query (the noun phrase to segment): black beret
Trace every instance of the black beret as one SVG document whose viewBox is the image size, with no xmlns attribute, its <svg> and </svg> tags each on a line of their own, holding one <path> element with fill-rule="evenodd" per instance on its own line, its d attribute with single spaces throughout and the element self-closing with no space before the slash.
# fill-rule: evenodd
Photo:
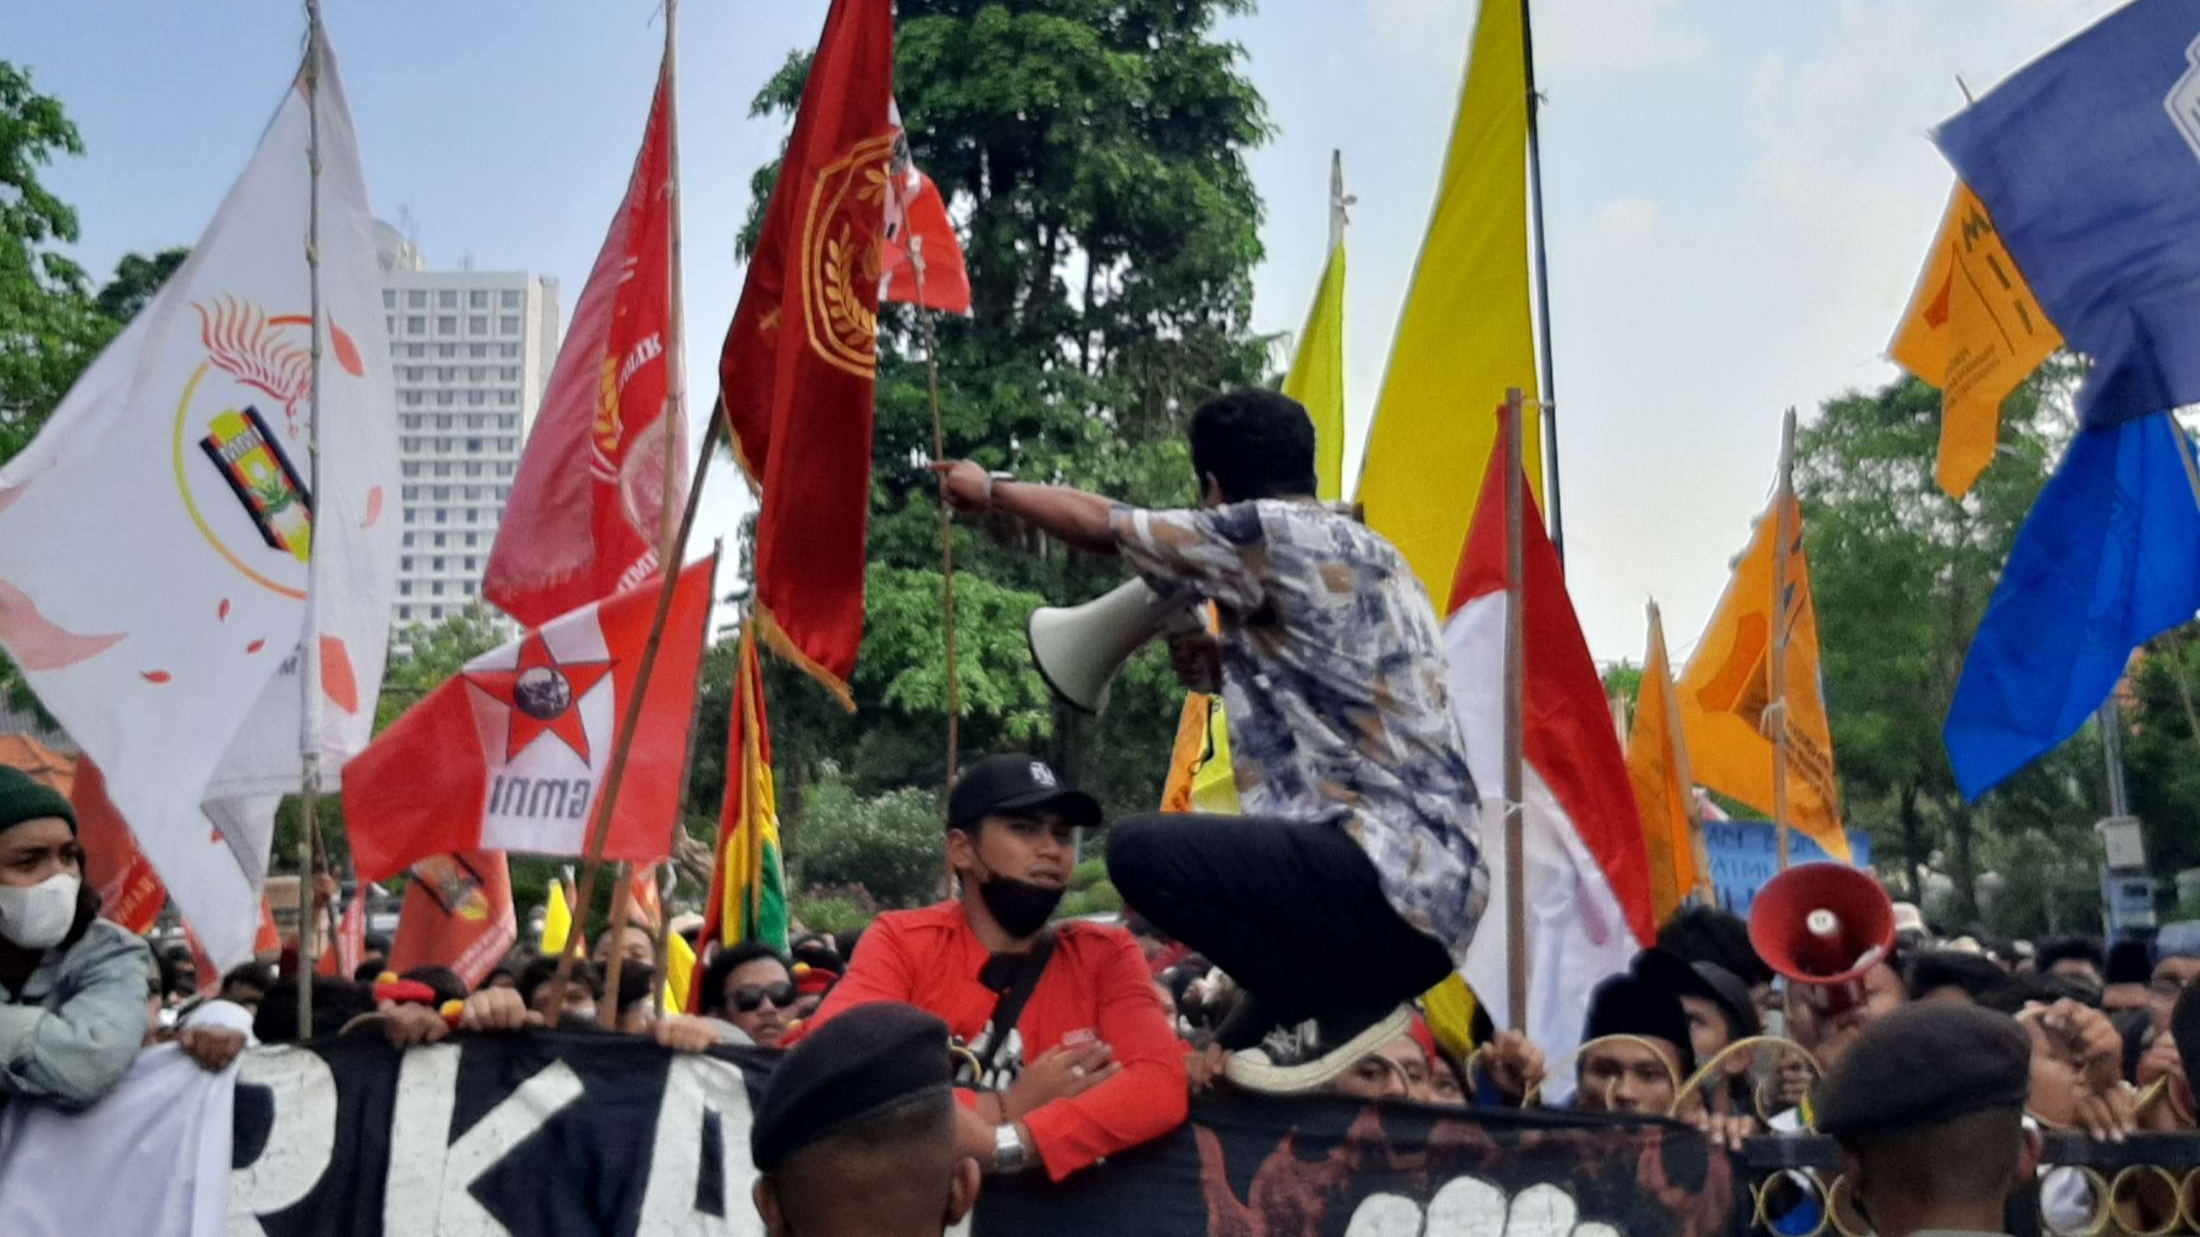
<svg viewBox="0 0 2200 1237">
<path fill-rule="evenodd" d="M 1717 963 L 1698 961 L 1689 966 L 1692 982 L 1684 981 L 1676 991 L 1677 996 L 1692 996 L 1709 1001 L 1722 1011 L 1729 1025 L 1731 1039 L 1739 1039 L 1759 1035 L 1761 1027 L 1759 1014 L 1749 989 L 1739 977 Z"/>
<path fill-rule="evenodd" d="M 2021 1110 L 2028 1096 L 2032 1042 L 2026 1030 L 2010 1016 L 1958 1001 L 1907 1004 L 1869 1023 L 1825 1080 L 1817 1113 L 1817 1130 L 1846 1142 L 1857 1143 L 1903 1134 L 1990 1109 Z"/>
<path fill-rule="evenodd" d="M 1609 1036 L 1626 1035 L 1663 1041 L 1675 1048 L 1683 1079 L 1695 1073 L 1696 1065 L 1688 1022 L 1678 997 L 1684 990 L 1692 993 L 1701 980 L 1687 963 L 1663 949 L 1655 948 L 1638 953 L 1628 974 L 1607 978 L 1592 991 L 1582 1042 Z"/>
<path fill-rule="evenodd" d="M 2148 943 L 2142 940 L 2124 939 L 2115 942 L 2108 950 L 2105 977 L 2106 984 L 2148 984 L 2151 979 L 2153 965 Z"/>
<path fill-rule="evenodd" d="M 865 1119 L 920 1096 L 949 1091 L 951 1075 L 948 1026 L 939 1019 L 911 1006 L 893 1003 L 871 1003 L 852 1008 L 809 1033 L 777 1062 L 751 1127 L 751 1157 L 758 1171 L 773 1172 L 796 1152 Z"/>
</svg>

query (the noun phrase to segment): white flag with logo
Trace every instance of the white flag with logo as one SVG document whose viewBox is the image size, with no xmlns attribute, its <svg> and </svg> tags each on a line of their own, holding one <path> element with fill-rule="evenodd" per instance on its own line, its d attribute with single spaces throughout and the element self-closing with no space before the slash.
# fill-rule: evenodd
<svg viewBox="0 0 2200 1237">
<path fill-rule="evenodd" d="M 303 736 L 300 654 L 319 659 L 320 754 L 330 777 L 367 741 L 383 669 L 397 552 L 395 420 L 371 216 L 352 126 L 332 55 L 321 41 L 308 54 L 318 62 L 321 388 L 318 485 L 309 453 L 313 334 L 308 264 L 309 121 L 305 70 L 290 85 L 256 152 L 182 267 L 69 392 L 32 445 L 0 470 L 0 640 L 46 706 L 106 773 L 108 793 L 211 957 L 224 968 L 250 954 L 269 842 L 266 815 L 251 801 L 297 789 Z M 306 650 L 309 557 L 318 559 L 313 582 L 318 640 Z"/>
</svg>

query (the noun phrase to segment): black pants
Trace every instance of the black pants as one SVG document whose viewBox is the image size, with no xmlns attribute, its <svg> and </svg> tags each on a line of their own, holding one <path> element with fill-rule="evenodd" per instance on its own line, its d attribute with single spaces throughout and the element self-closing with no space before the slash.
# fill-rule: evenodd
<svg viewBox="0 0 2200 1237">
<path fill-rule="evenodd" d="M 1261 1013 L 1272 1025 L 1313 1018 L 1359 1021 L 1427 991 L 1453 970 L 1445 946 L 1402 921 L 1382 893 L 1376 870 L 1360 846 L 1340 825 L 1271 818 L 1199 814 L 1155 814 L 1118 821 L 1110 827 L 1107 854 L 1109 877 L 1129 907 L 1212 961 L 1258 1001 Z"/>
</svg>

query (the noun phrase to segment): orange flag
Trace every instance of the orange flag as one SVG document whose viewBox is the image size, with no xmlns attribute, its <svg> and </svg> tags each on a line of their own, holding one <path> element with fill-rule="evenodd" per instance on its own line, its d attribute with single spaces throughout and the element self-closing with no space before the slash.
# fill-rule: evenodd
<svg viewBox="0 0 2200 1237">
<path fill-rule="evenodd" d="M 1690 770 L 1658 607 L 1650 603 L 1648 646 L 1626 758 L 1642 825 L 1651 881 L 1653 917 L 1662 924 L 1707 874 L 1699 864 L 1700 831 L 1695 816 Z"/>
<path fill-rule="evenodd" d="M 1943 392 L 1943 417 L 1935 479 L 1952 498 L 1964 495 L 1990 461 L 1998 441 L 2001 403 L 2064 339 L 2040 307 L 1978 197 L 1958 181 L 1891 349 L 1891 360 Z"/>
</svg>

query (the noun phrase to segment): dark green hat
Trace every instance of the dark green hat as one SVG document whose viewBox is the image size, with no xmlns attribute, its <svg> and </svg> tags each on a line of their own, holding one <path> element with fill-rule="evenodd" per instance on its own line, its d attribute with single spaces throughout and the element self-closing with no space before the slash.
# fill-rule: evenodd
<svg viewBox="0 0 2200 1237">
<path fill-rule="evenodd" d="M 77 828 L 75 813 L 68 799 L 56 791 L 39 783 L 20 770 L 12 767 L 0 766 L 0 832 L 31 820 L 54 817 L 65 820 L 74 834 Z"/>
<path fill-rule="evenodd" d="M 1865 1143 L 1918 1131 L 1978 1112 L 1993 1109 L 2021 1110 L 2028 1097 L 2032 1049 L 2031 1036 L 2012 1017 L 1964 1002 L 1929 1001 L 1905 1005 L 1868 1024 L 1825 1080 L 1817 1113 L 1817 1130 L 1848 1144 Z"/>
</svg>

